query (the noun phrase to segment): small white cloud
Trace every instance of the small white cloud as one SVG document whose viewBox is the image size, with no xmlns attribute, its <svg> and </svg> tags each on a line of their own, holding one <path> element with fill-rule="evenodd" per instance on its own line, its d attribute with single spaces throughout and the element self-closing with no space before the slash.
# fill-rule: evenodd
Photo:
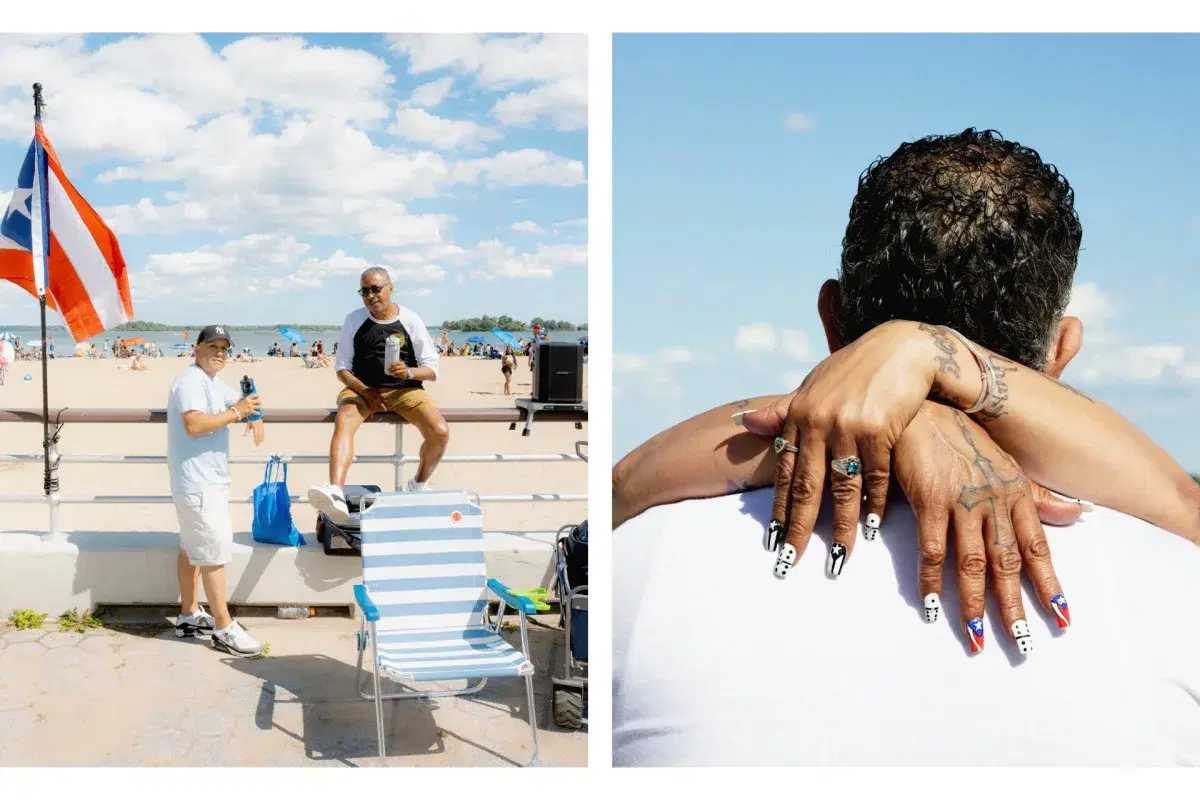
<svg viewBox="0 0 1200 800">
<path fill-rule="evenodd" d="M 441 104 L 447 97 L 454 83 L 453 77 L 448 76 L 437 80 L 420 85 L 412 92 L 407 104 L 414 107 L 432 108 Z"/>
<path fill-rule="evenodd" d="M 785 115 L 784 122 L 786 128 L 791 131 L 799 133 L 809 133 L 816 129 L 817 125 L 816 119 L 812 116 L 797 112 L 793 112 Z"/>
<path fill-rule="evenodd" d="M 803 331 L 795 330 L 784 330 L 781 335 L 782 348 L 788 355 L 797 360 L 804 360 L 810 357 L 811 353 L 811 347 L 807 336 Z"/>
<path fill-rule="evenodd" d="M 693 356 L 692 352 L 689 348 L 676 346 L 672 347 L 664 348 L 658 351 L 657 356 L 660 361 L 666 364 L 675 364 L 688 363 L 692 361 Z"/>
<path fill-rule="evenodd" d="M 1094 354 L 1090 361 L 1082 365 L 1079 374 L 1082 382 L 1095 383 L 1123 382 L 1151 383 L 1173 378 L 1191 381 L 1200 378 L 1200 364 L 1188 360 L 1186 348 L 1180 344 L 1162 343 L 1149 345 L 1110 346 Z"/>
<path fill-rule="evenodd" d="M 548 232 L 535 222 L 527 220 L 512 224 L 511 229 L 516 232 L 534 235 L 542 235 Z"/>
<path fill-rule="evenodd" d="M 1076 284 L 1072 289 L 1071 298 L 1065 313 L 1080 318 L 1086 326 L 1092 326 L 1098 329 L 1103 327 L 1106 322 L 1116 315 L 1117 309 L 1109 297 L 1093 281 Z"/>
<path fill-rule="evenodd" d="M 431 145 L 437 149 L 450 150 L 461 147 L 466 148 L 476 147 L 485 142 L 502 138 L 500 133 L 471 120 L 454 120 L 438 117 L 421 108 L 402 108 L 397 111 L 395 122 L 387 129 L 389 133 L 412 141 Z"/>
<path fill-rule="evenodd" d="M 776 337 L 773 324 L 762 322 L 744 326 L 738 332 L 736 342 L 737 349 L 747 352 L 765 352 L 773 350 L 776 346 Z"/>
<path fill-rule="evenodd" d="M 651 358 L 645 355 L 629 354 L 614 354 L 612 362 L 613 369 L 617 371 L 632 372 L 644 372 L 650 369 L 651 363 Z"/>
<path fill-rule="evenodd" d="M 434 290 L 427 288 L 422 288 L 415 291 L 407 293 L 416 296 L 428 296 L 432 294 Z"/>
</svg>

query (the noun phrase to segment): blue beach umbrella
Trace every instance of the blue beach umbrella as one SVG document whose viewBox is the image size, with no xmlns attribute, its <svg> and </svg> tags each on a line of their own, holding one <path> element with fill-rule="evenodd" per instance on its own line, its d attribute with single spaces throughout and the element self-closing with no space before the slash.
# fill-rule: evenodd
<svg viewBox="0 0 1200 800">
<path fill-rule="evenodd" d="M 519 349 L 521 346 L 517 339 L 507 332 L 494 327 L 490 333 L 503 343 L 513 347 Z"/>
<path fill-rule="evenodd" d="M 465 341 L 468 343 L 486 343 L 485 339 L 479 336 L 471 336 Z"/>
<path fill-rule="evenodd" d="M 180 350 L 188 350 L 190 347 L 190 345 L 183 343 L 178 343 L 173 345 L 173 349 Z"/>
<path fill-rule="evenodd" d="M 305 344 L 306 342 L 305 337 L 298 331 L 290 327 L 280 327 L 279 329 L 281 336 L 289 341 L 300 344 Z"/>
</svg>

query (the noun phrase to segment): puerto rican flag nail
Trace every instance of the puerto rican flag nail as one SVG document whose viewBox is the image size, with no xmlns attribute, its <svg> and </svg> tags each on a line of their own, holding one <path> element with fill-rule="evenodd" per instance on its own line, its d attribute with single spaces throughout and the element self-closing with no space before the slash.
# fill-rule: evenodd
<svg viewBox="0 0 1200 800">
<path fill-rule="evenodd" d="M 1058 627 L 1061 629 L 1067 628 L 1071 625 L 1069 607 L 1064 595 L 1060 593 L 1051 598 L 1052 606 L 1057 618 Z"/>
<path fill-rule="evenodd" d="M 972 653 L 980 653 L 984 648 L 984 629 L 982 617 L 978 617 L 971 620 L 967 623 L 967 630 L 970 641 Z"/>
</svg>

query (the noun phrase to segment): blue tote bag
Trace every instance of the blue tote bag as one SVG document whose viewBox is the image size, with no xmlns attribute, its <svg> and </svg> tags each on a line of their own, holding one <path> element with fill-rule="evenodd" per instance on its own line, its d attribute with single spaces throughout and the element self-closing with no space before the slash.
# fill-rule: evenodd
<svg viewBox="0 0 1200 800">
<path fill-rule="evenodd" d="M 287 465 L 277 456 L 272 456 L 266 467 L 263 483 L 253 490 L 254 513 L 252 530 L 253 538 L 256 542 L 289 546 L 305 546 L 306 542 L 293 523 L 291 512 L 291 503 L 287 485 Z M 281 472 L 283 477 L 274 479 Z"/>
</svg>

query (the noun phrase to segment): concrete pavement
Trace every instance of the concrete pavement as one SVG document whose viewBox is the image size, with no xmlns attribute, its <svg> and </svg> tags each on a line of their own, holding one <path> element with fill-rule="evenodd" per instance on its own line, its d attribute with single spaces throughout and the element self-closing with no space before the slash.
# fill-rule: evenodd
<svg viewBox="0 0 1200 800">
<path fill-rule="evenodd" d="M 52 617 L 40 630 L 18 630 L 0 621 L 0 766 L 375 766 L 377 749 L 373 703 L 355 699 L 356 621 L 342 618 L 291 620 L 251 617 L 241 619 L 253 636 L 271 645 L 268 658 L 236 659 L 211 649 L 206 640 L 178 640 L 164 618 L 148 625 L 113 625 L 80 633 L 60 633 Z M 385 702 L 388 766 L 510 766 L 527 762 L 530 752 L 524 679 L 491 680 L 482 691 L 465 697 Z M 529 625 L 542 766 L 587 766 L 587 728 L 577 732 L 556 728 L 551 720 L 551 673 L 561 673 L 564 643 L 557 616 L 541 615 L 536 620 L 552 627 Z M 506 631 L 505 639 L 520 648 L 519 630 Z"/>
</svg>

